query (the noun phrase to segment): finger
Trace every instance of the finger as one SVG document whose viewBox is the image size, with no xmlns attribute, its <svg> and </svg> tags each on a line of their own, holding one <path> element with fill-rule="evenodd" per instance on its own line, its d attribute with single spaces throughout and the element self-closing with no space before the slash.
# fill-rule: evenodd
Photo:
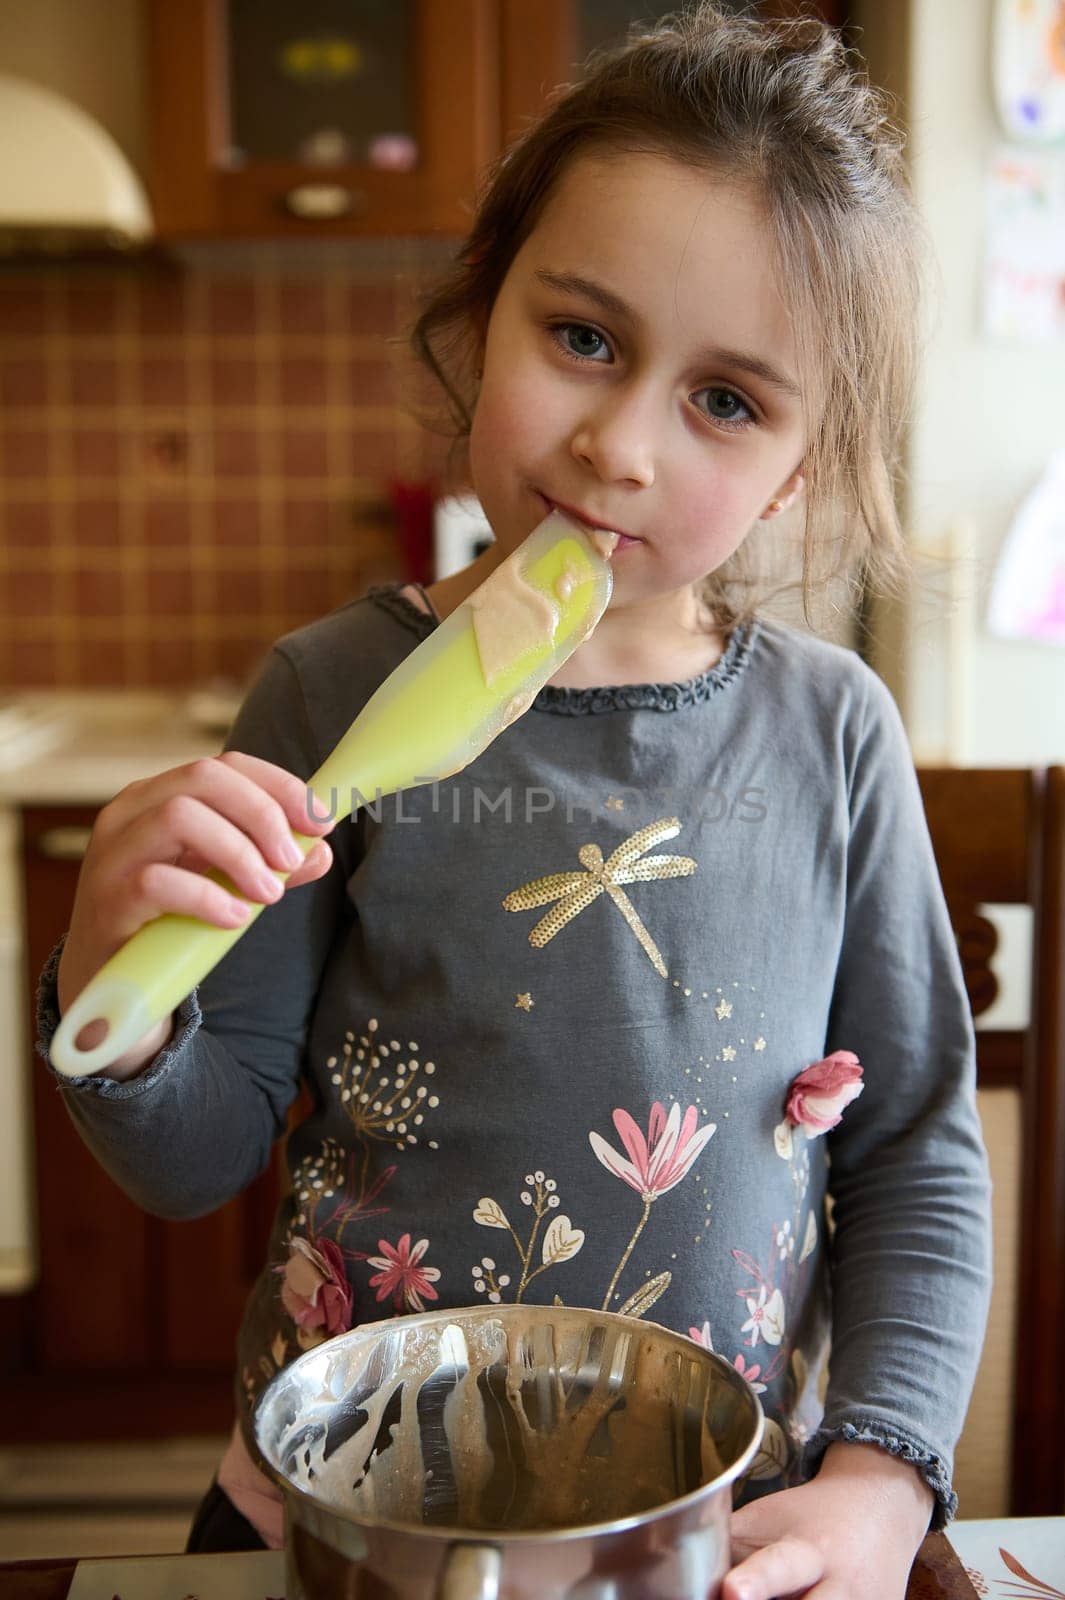
<svg viewBox="0 0 1065 1600">
<path fill-rule="evenodd" d="M 812 1543 L 792 1537 L 784 1537 L 757 1550 L 729 1572 L 722 1585 L 723 1600 L 769 1600 L 804 1592 L 824 1575 L 824 1556 Z"/>
<path fill-rule="evenodd" d="M 326 834 L 334 824 L 310 799 L 306 784 L 280 767 L 235 749 L 226 754 L 187 763 L 128 786 L 100 813 L 93 836 L 97 846 L 109 850 L 142 815 L 181 795 L 191 795 L 225 816 L 256 842 L 265 864 L 280 872 L 292 872 L 301 866 L 305 855 L 291 836 L 294 830 L 305 835 Z"/>
<path fill-rule="evenodd" d="M 149 906 L 152 915 L 171 913 L 191 916 L 220 928 L 229 929 L 240 927 L 250 920 L 252 909 L 247 902 L 233 895 L 209 877 L 165 862 L 152 862 L 145 865 L 137 876 L 138 899 Z M 145 920 L 142 914 L 138 926 Z"/>
<path fill-rule="evenodd" d="M 276 870 L 291 872 L 302 866 L 305 851 L 292 837 L 293 831 L 305 836 L 320 836 L 332 827 L 332 821 L 324 821 L 325 812 L 314 806 L 306 784 L 284 769 L 241 752 L 228 752 L 210 763 L 210 791 L 205 795 L 198 789 L 191 790 L 207 799 L 252 837 L 258 845 L 265 862 Z"/>
<path fill-rule="evenodd" d="M 273 796 L 285 813 L 289 826 L 296 831 L 308 835 L 325 836 L 337 823 L 332 795 L 316 795 L 307 782 L 273 763 L 238 751 L 228 751 L 216 759 L 246 775 Z"/>
<path fill-rule="evenodd" d="M 326 840 L 318 840 L 311 845 L 299 869 L 286 876 L 283 887 L 287 890 L 316 880 L 328 872 L 333 863 L 333 851 Z M 203 874 L 209 871 L 213 863 L 194 850 L 185 848 L 170 864 L 191 873 Z"/>
<path fill-rule="evenodd" d="M 291 837 L 293 828 L 322 833 L 322 824 L 308 819 L 306 786 L 291 774 L 258 759 L 234 752 L 221 757 L 204 758 L 168 771 L 125 790 L 111 803 L 103 837 L 110 848 L 146 814 L 184 798 L 195 799 L 227 819 L 255 844 L 265 866 L 284 872 L 295 871 L 304 861 L 303 851 Z M 181 843 L 195 847 L 196 840 L 181 836 Z"/>
<path fill-rule="evenodd" d="M 319 840 L 311 848 L 301 868 L 290 876 L 285 883 L 286 890 L 291 889 L 316 880 L 328 872 L 333 863 L 333 853 L 329 844 L 324 840 Z"/>
<path fill-rule="evenodd" d="M 140 818 L 127 831 L 110 862 L 107 877 L 111 892 L 133 891 L 133 895 L 151 903 L 163 880 L 149 870 L 156 865 L 187 872 L 179 864 L 188 852 L 225 874 L 239 893 L 264 905 L 280 899 L 284 887 L 264 859 L 256 843 L 243 829 L 209 805 L 189 794 L 176 794 Z"/>
</svg>

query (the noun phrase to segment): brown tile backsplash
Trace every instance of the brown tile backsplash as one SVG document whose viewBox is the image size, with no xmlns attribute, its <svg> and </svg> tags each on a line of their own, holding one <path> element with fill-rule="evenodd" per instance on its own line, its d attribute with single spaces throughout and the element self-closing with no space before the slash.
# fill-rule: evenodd
<svg viewBox="0 0 1065 1600">
<path fill-rule="evenodd" d="M 441 246 L 404 241 L 330 255 L 214 247 L 187 251 L 181 262 L 12 264 L 0 268 L 0 694 L 20 687 L 86 685 L 193 685 L 221 675 L 245 680 L 272 640 L 387 578 L 405 576 L 389 503 L 392 481 L 441 483 L 444 444 L 419 428 L 397 403 L 408 358 L 389 338 L 400 332 L 417 288 L 443 261 Z"/>
<path fill-rule="evenodd" d="M 26 336 L 44 334 L 46 327 L 46 295 L 44 289 L 36 283 L 20 283 L 16 281 L 12 284 L 10 292 L 0 298 L 0 335 Z"/>
</svg>

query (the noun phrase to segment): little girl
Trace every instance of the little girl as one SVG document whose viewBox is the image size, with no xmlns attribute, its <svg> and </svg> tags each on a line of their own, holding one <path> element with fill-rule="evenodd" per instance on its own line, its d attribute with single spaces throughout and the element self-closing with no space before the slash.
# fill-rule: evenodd
<svg viewBox="0 0 1065 1600">
<path fill-rule="evenodd" d="M 969 1012 L 906 741 L 890 695 L 857 655 L 756 614 L 755 564 L 782 542 L 785 512 L 802 519 L 805 587 L 848 560 L 883 579 L 902 550 L 890 481 L 911 372 L 915 322 L 915 224 L 883 107 L 826 26 L 739 21 L 709 4 L 603 54 L 498 163 L 452 273 L 421 312 L 412 343 L 442 387 L 496 542 L 469 567 L 427 589 L 387 585 L 284 638 L 270 652 L 222 755 L 128 787 L 99 815 L 67 938 L 44 979 L 41 1039 L 103 961 L 149 917 L 175 910 L 233 927 L 245 909 L 202 871 L 215 865 L 250 899 L 277 902 L 176 1014 L 104 1075 L 61 1085 L 82 1135 L 114 1178 L 151 1212 L 192 1218 L 224 1203 L 263 1170 L 302 1082 L 310 1107 L 286 1145 L 292 1182 L 240 1334 L 237 1429 L 190 1539 L 197 1550 L 280 1543 L 280 1501 L 255 1462 L 247 1418 L 263 1385 L 303 1350 L 361 1320 L 468 1303 L 561 1302 L 653 1317 L 720 1352 L 760 1393 L 768 1428 L 738 1514 L 727 1600 L 793 1595 L 900 1600 L 920 1538 L 954 1512 L 950 1464 L 977 1361 L 988 1293 L 986 1169 L 974 1107 Z M 609 612 L 532 708 L 461 775 L 376 804 L 330 830 L 282 889 L 266 868 L 290 868 L 287 828 L 309 829 L 306 782 L 377 686 L 554 507 L 619 535 Z"/>
</svg>

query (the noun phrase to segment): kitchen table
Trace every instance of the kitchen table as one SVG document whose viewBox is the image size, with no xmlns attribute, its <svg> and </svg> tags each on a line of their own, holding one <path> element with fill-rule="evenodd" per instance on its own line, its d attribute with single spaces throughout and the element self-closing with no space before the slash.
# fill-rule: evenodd
<svg viewBox="0 0 1065 1600">
<path fill-rule="evenodd" d="M 189 1600 L 246 1600 L 283 1600 L 283 1556 L 265 1553 L 249 1556 L 156 1558 L 124 1564 L 112 1561 L 84 1562 L 67 1561 L 0 1564 L 0 1600 L 78 1600 L 78 1589 L 89 1600 L 105 1593 L 110 1600 Z M 977 1595 L 1004 1595 L 1009 1591 L 991 1587 L 975 1588 L 945 1535 L 935 1534 L 925 1539 L 907 1589 L 907 1600 L 976 1600 Z M 1024 1524 L 1005 1521 L 994 1526 L 1001 1528 L 1003 1543 L 1024 1558 L 1025 1544 L 1017 1530 Z M 96 1567 L 102 1579 L 107 1568 L 105 1589 L 86 1585 Z M 146 1589 L 143 1574 L 149 1565 L 157 1569 L 156 1581 Z M 1042 1589 L 1042 1600 L 1053 1600 L 1054 1589 Z M 213 1562 L 208 1588 L 203 1576 Z M 127 1565 L 128 1580 L 123 1578 L 122 1566 Z M 167 1583 L 158 1582 L 166 1568 Z M 1065 1518 L 1060 1525 L 1065 1538 Z M 77 1572 L 79 1585 L 72 1587 Z"/>
</svg>

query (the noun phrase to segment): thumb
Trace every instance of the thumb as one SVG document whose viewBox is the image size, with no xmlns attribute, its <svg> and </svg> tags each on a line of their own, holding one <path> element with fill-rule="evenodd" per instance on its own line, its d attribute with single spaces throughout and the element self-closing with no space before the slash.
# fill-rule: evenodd
<svg viewBox="0 0 1065 1600">
<path fill-rule="evenodd" d="M 309 850 L 301 866 L 292 873 L 286 881 L 286 888 L 293 888 L 317 879 L 329 870 L 333 862 L 333 854 L 330 846 L 326 840 L 321 839 Z"/>
<path fill-rule="evenodd" d="M 822 1552 L 809 1542 L 789 1535 L 762 1547 L 731 1569 L 722 1584 L 722 1600 L 768 1600 L 806 1590 L 824 1575 L 824 1558 Z"/>
</svg>

